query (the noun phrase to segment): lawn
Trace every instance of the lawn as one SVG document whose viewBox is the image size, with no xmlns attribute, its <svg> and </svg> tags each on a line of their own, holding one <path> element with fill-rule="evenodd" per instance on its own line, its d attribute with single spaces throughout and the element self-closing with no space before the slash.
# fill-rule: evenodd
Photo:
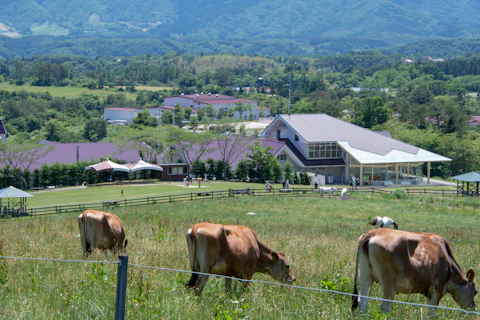
<svg viewBox="0 0 480 320">
<path fill-rule="evenodd" d="M 255 283 L 245 290 L 238 284 L 232 294 L 225 293 L 222 279 L 209 279 L 202 297 L 197 297 L 183 287 L 189 275 L 180 271 L 189 269 L 185 232 L 195 223 L 202 221 L 247 225 L 256 231 L 262 241 L 276 251 L 285 252 L 297 279 L 295 285 L 306 288 L 328 289 L 352 293 L 355 267 L 356 246 L 359 236 L 370 228 L 366 221 L 378 215 L 387 215 L 395 219 L 403 230 L 436 232 L 444 236 L 450 243 L 458 263 L 465 272 L 470 266 L 479 274 L 480 215 L 478 207 L 465 206 L 465 202 L 479 199 L 450 197 L 444 199 L 427 196 L 420 196 L 401 199 L 391 195 L 352 193 L 350 200 L 342 200 L 338 197 L 300 196 L 241 197 L 117 208 L 112 209 L 123 221 L 129 243 L 127 249 L 130 264 L 128 273 L 126 319 L 350 319 L 351 297 L 323 292 Z M 115 311 L 116 265 L 107 263 L 117 260 L 110 254 L 108 260 L 101 263 L 71 263 L 46 261 L 0 260 L 0 302 L 3 318 L 10 319 L 24 318 L 33 319 L 113 319 Z M 5 256 L 48 258 L 71 260 L 83 259 L 77 222 L 79 212 L 42 217 L 0 220 L 0 253 Z M 74 201 L 86 198 L 120 196 L 120 189 L 116 186 L 37 193 L 35 200 L 55 194 L 57 201 Z M 428 313 L 428 309 L 395 304 L 389 319 L 422 319 Z M 125 189 L 125 197 L 148 193 L 171 192 L 186 189 L 173 184 L 163 184 L 151 186 L 136 187 L 130 186 Z M 475 319 L 479 318 L 451 311 L 438 311 L 437 319 Z M 377 301 L 370 302 L 368 318 L 384 319 Z M 418 295 L 397 295 L 398 300 L 425 304 L 425 297 Z M 205 189 L 228 188 L 228 184 L 206 182 Z M 458 307 L 448 294 L 441 302 L 441 306 Z M 262 274 L 255 274 L 254 280 L 276 281 Z M 179 271 L 163 271 L 143 266 L 171 268 Z M 96 253 L 89 261 L 103 260 L 102 253 Z M 381 297 L 379 286 L 375 284 L 372 295 Z M 84 193 L 75 198 L 73 193 L 92 190 L 94 194 Z"/>
<path fill-rule="evenodd" d="M 100 186 L 78 187 L 69 188 L 47 189 L 30 192 L 35 198 L 27 198 L 27 204 L 28 208 L 36 207 L 71 204 L 82 204 L 90 202 L 96 202 L 111 199 L 118 199 L 121 195 L 121 190 L 124 189 L 124 198 L 129 199 L 178 194 L 197 193 L 200 189 L 202 192 L 225 190 L 226 192 L 229 188 L 236 189 L 243 189 L 248 188 L 263 189 L 265 185 L 257 183 L 241 183 L 219 182 L 207 181 L 201 183 L 199 189 L 198 182 L 192 182 L 190 187 L 184 187 L 181 182 L 166 182 L 151 184 L 116 184 Z M 280 188 L 281 184 L 276 184 L 273 188 Z"/>
</svg>

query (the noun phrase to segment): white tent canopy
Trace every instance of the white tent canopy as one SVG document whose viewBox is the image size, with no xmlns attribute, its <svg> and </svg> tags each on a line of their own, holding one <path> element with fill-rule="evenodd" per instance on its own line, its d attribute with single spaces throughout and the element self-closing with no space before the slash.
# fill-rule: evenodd
<svg viewBox="0 0 480 320">
<path fill-rule="evenodd" d="M 161 165 L 148 163 L 142 160 L 140 160 L 135 162 L 127 164 L 126 165 L 130 170 L 130 172 L 134 172 L 142 170 L 150 170 L 163 171 L 163 168 L 160 166 Z"/>
<path fill-rule="evenodd" d="M 85 170 L 93 170 L 97 172 L 106 171 L 115 171 L 126 172 L 130 172 L 130 168 L 125 165 L 120 164 L 113 162 L 108 159 L 104 161 L 93 165 L 87 166 L 86 165 Z"/>
</svg>

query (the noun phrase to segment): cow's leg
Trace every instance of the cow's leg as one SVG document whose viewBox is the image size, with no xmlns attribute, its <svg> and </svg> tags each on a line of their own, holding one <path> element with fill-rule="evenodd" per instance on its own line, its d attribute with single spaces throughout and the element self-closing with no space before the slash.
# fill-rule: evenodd
<svg viewBox="0 0 480 320">
<path fill-rule="evenodd" d="M 227 293 L 232 291 L 232 279 L 230 278 L 225 278 L 225 288 Z"/>
<path fill-rule="evenodd" d="M 396 291 L 396 286 L 388 283 L 384 283 L 386 284 L 382 284 L 383 294 L 383 299 L 389 300 L 393 300 L 395 299 Z M 390 313 L 392 310 L 392 302 L 386 301 L 382 301 L 381 306 L 382 311 L 385 313 Z"/>
<path fill-rule="evenodd" d="M 367 276 L 365 278 L 360 275 L 360 295 L 361 295 L 359 307 L 361 313 L 362 313 L 366 312 L 368 305 L 368 299 L 363 297 L 367 297 L 370 296 L 370 292 L 373 284 L 373 280 L 371 277 Z"/>
<path fill-rule="evenodd" d="M 435 286 L 430 290 L 430 291 L 427 296 L 427 304 L 429 305 L 438 306 L 439 302 L 441 299 L 443 295 L 443 291 Z M 433 316 L 436 314 L 435 309 L 436 308 L 429 308 L 430 315 Z"/>
<path fill-rule="evenodd" d="M 209 276 L 203 275 L 198 275 L 198 278 L 196 288 L 196 294 L 199 295 L 201 294 L 208 280 Z"/>
<path fill-rule="evenodd" d="M 190 268 L 193 271 L 199 271 L 200 269 L 198 265 L 198 260 L 196 260 L 195 253 L 195 245 L 192 233 L 192 229 L 190 228 L 187 232 L 186 237 L 188 249 L 189 256 Z M 193 288 L 197 286 L 198 276 L 198 274 L 194 273 L 192 273 L 190 278 L 186 285 L 189 288 Z"/>
<path fill-rule="evenodd" d="M 360 271 L 360 295 L 363 296 L 359 298 L 360 302 L 359 307 L 361 313 L 365 313 L 367 309 L 368 305 L 368 298 L 362 298 L 370 296 L 370 293 L 374 280 L 370 270 L 369 261 L 368 257 L 364 253 L 360 253 L 359 259 Z"/>
</svg>

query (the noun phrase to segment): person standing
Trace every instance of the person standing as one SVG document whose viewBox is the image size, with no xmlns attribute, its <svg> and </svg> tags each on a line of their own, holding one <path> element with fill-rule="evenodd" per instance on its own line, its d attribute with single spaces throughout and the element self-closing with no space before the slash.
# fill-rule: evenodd
<svg viewBox="0 0 480 320">
<path fill-rule="evenodd" d="M 124 188 L 122 188 L 121 191 L 121 197 L 125 196 L 124 195 Z"/>
</svg>

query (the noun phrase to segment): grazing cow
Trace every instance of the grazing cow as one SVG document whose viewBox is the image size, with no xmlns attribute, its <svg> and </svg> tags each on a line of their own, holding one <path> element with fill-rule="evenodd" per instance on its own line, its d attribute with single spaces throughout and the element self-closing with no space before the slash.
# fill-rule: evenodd
<svg viewBox="0 0 480 320">
<path fill-rule="evenodd" d="M 382 218 L 378 216 L 368 223 L 374 226 L 374 228 L 388 228 L 392 226 L 393 226 L 393 228 L 397 230 L 398 228 L 398 224 L 392 219 L 386 216 Z"/>
<path fill-rule="evenodd" d="M 92 253 L 93 249 L 100 249 L 104 250 L 106 258 L 106 249 L 111 250 L 115 253 L 120 252 L 124 252 L 128 242 L 125 238 L 125 232 L 121 221 L 116 215 L 112 213 L 94 210 L 86 210 L 78 217 L 78 221 L 84 257 L 85 258 Z"/>
<path fill-rule="evenodd" d="M 348 192 L 348 188 L 343 188 L 341 192 L 341 198 L 344 199 Z"/>
<path fill-rule="evenodd" d="M 195 225 L 186 233 L 191 271 L 215 274 L 251 280 L 255 272 L 259 272 L 268 274 L 277 280 L 288 283 L 294 282 L 295 278 L 291 271 L 290 266 L 283 253 L 276 253 L 261 242 L 254 231 L 248 227 L 237 225 L 225 225 L 202 222 Z M 198 295 L 200 295 L 206 284 L 209 276 L 193 273 L 187 285 L 190 288 L 195 288 Z M 231 279 L 225 278 L 225 284 L 228 291 L 231 286 Z"/>
<path fill-rule="evenodd" d="M 320 195 L 321 196 L 323 196 L 323 193 L 328 193 L 329 197 L 333 192 L 337 192 L 338 191 L 337 188 L 333 187 L 322 187 L 319 189 Z"/>
<path fill-rule="evenodd" d="M 383 228 L 370 230 L 360 237 L 358 245 L 355 274 L 354 295 L 358 295 L 357 282 L 358 268 L 360 268 L 360 296 L 369 296 L 371 288 L 374 282 L 381 283 L 383 291 L 383 299 L 394 300 L 396 293 L 420 293 L 426 296 L 428 305 L 438 305 L 440 300 L 446 293 L 450 293 L 458 305 L 465 309 L 474 308 L 474 297 L 477 293 L 474 281 L 475 272 L 470 268 L 465 275 L 454 258 L 448 243 L 444 238 L 437 234 L 400 231 Z M 386 301 L 381 304 L 382 312 L 391 312 L 392 304 Z M 365 312 L 367 308 L 368 299 L 360 298 L 360 311 Z M 358 306 L 358 296 L 353 296 L 352 311 Z"/>
</svg>

